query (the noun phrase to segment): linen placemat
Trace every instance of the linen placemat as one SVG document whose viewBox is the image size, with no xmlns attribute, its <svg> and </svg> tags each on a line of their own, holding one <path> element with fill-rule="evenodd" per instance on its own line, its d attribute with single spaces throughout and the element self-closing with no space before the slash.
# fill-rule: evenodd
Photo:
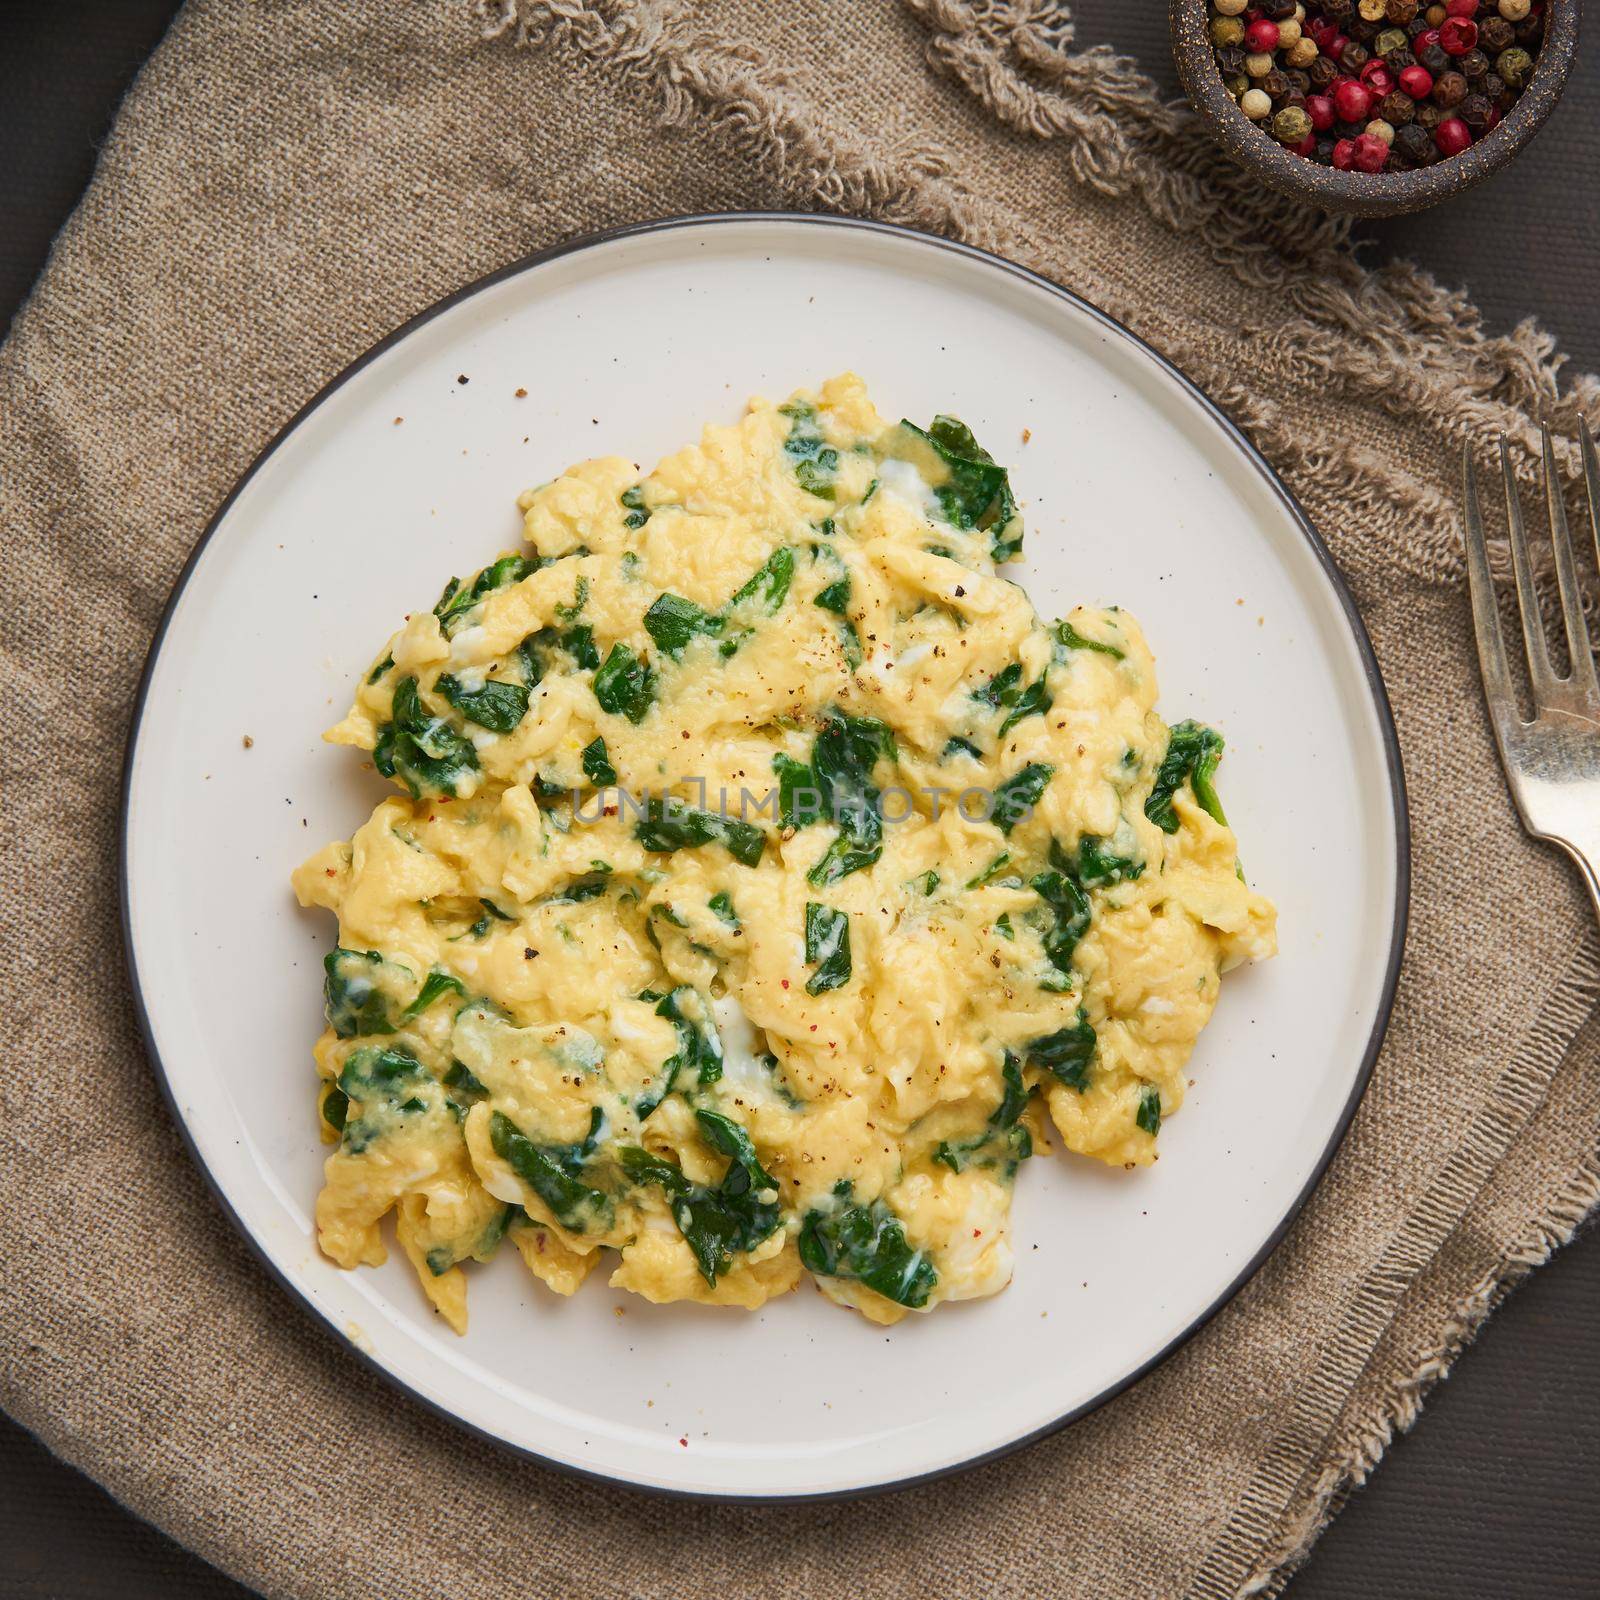
<svg viewBox="0 0 1600 1600">
<path fill-rule="evenodd" d="M 1470 305 L 1404 265 L 1364 271 L 1337 223 L 1293 210 L 1223 166 L 1194 120 L 1109 51 L 1075 49 L 1066 8 L 1000 0 L 865 0 L 826 8 L 791 0 L 346 0 L 339 4 L 193 0 L 130 94 L 88 192 L 0 356 L 0 488 L 7 590 L 3 759 L 12 844 L 3 857 L 6 970 L 17 1052 L 0 1082 L 0 1404 L 125 1502 L 233 1575 L 273 1596 L 753 1595 L 805 1599 L 1090 1593 L 1110 1599 L 1276 1592 L 1348 1486 L 1367 1471 L 1508 1284 L 1568 1235 L 1600 1196 L 1600 940 L 1572 873 L 1516 826 L 1481 712 L 1452 503 L 1461 442 L 1508 431 L 1526 488 L 1535 485 L 1535 413 L 1600 420 L 1600 386 L 1585 377 L 1558 393 L 1554 350 L 1532 327 L 1489 338 Z M 140 666 L 176 572 L 231 484 L 305 398 L 406 316 L 517 255 L 610 224 L 691 210 L 832 209 L 897 220 L 998 250 L 1085 294 L 1178 363 L 1230 411 L 1284 475 L 1331 545 L 1362 607 L 1394 701 L 1412 797 L 1415 878 L 1410 944 L 1388 1041 L 1346 1142 L 1298 1224 L 1254 1280 L 1197 1339 L 1127 1394 L 1058 1436 L 984 1469 L 892 1496 L 821 1506 L 718 1508 L 599 1488 L 511 1458 L 401 1399 L 284 1296 L 225 1222 L 174 1129 L 138 1040 L 117 929 L 119 767 Z M 1301 774 L 1281 773 L 1281 803 L 1292 808 Z"/>
</svg>

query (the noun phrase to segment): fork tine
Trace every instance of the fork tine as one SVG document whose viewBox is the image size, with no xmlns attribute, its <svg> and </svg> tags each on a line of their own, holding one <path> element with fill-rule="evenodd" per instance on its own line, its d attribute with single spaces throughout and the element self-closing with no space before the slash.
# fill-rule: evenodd
<svg viewBox="0 0 1600 1600">
<path fill-rule="evenodd" d="M 1565 508 L 1563 491 L 1549 427 L 1541 428 L 1544 478 L 1551 535 L 1563 616 L 1571 663 L 1570 680 L 1579 690 L 1592 698 L 1600 695 L 1586 624 L 1581 607 L 1581 599 Z"/>
<path fill-rule="evenodd" d="M 1556 681 L 1549 661 L 1536 589 L 1534 584 L 1517 488 L 1510 463 L 1506 438 L 1503 433 L 1498 437 L 1509 534 L 1522 628 L 1532 688 L 1536 704 L 1548 698 Z"/>
<path fill-rule="evenodd" d="M 1600 562 L 1600 457 L 1597 453 L 1593 437 L 1586 421 L 1580 417 L 1578 427 L 1579 439 L 1583 464 L 1592 534 L 1595 542 L 1596 558 Z"/>
<path fill-rule="evenodd" d="M 1498 730 L 1503 719 L 1515 716 L 1515 698 L 1506 658 L 1493 581 L 1488 562 L 1483 523 L 1477 493 L 1470 442 L 1463 445 L 1463 534 L 1476 640 L 1487 703 Z"/>
</svg>

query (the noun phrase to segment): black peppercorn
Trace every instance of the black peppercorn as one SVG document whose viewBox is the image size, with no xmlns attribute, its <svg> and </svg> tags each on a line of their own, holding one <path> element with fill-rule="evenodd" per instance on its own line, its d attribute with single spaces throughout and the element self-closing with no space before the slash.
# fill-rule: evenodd
<svg viewBox="0 0 1600 1600">
<path fill-rule="evenodd" d="M 1448 111 L 1460 104 L 1468 92 L 1468 87 L 1465 77 L 1457 71 L 1446 71 L 1437 78 L 1432 90 L 1432 101 L 1442 109 Z"/>
<path fill-rule="evenodd" d="M 1290 99 L 1294 100 L 1298 96 L 1300 103 L 1304 103 L 1305 98 L 1311 92 L 1311 81 L 1307 72 L 1297 69 L 1290 69 L 1284 73 L 1290 85 Z"/>
<path fill-rule="evenodd" d="M 1354 11 L 1354 0 L 1321 0 L 1320 10 L 1327 19 L 1335 23 L 1340 23 Z"/>
<path fill-rule="evenodd" d="M 1217 48 L 1214 53 L 1220 74 L 1225 77 L 1236 75 L 1243 72 L 1247 52 L 1241 46 L 1232 45 Z"/>
<path fill-rule="evenodd" d="M 1354 16 L 1345 27 L 1345 32 L 1350 39 L 1363 45 L 1371 45 L 1380 30 L 1380 25 Z"/>
<path fill-rule="evenodd" d="M 1424 15 L 1417 15 L 1406 27 L 1407 34 L 1413 39 L 1429 29 L 1430 25 Z"/>
<path fill-rule="evenodd" d="M 1513 25 L 1502 16 L 1491 14 L 1480 19 L 1478 25 L 1478 36 L 1480 48 L 1492 55 L 1496 55 L 1511 45 L 1514 39 Z"/>
<path fill-rule="evenodd" d="M 1274 21 L 1282 21 L 1294 16 L 1296 8 L 1296 0 L 1268 0 L 1262 7 L 1265 16 Z"/>
<path fill-rule="evenodd" d="M 1360 122 L 1336 121 L 1333 127 L 1334 132 L 1340 139 L 1355 139 L 1365 132 L 1365 123 Z"/>
<path fill-rule="evenodd" d="M 1313 88 L 1320 91 L 1328 87 L 1339 74 L 1338 65 L 1327 55 L 1319 55 L 1306 71 Z"/>
<path fill-rule="evenodd" d="M 1413 170 L 1413 163 L 1391 147 L 1385 160 L 1384 171 L 1390 173 L 1399 173 Z"/>
<path fill-rule="evenodd" d="M 1352 75 L 1358 74 L 1360 69 L 1370 58 L 1370 54 L 1363 45 L 1352 40 L 1344 48 L 1340 57 L 1340 62 L 1346 72 Z"/>
<path fill-rule="evenodd" d="M 1491 72 L 1485 78 L 1479 90 L 1503 113 L 1514 103 L 1515 97 L 1496 73 Z"/>
<path fill-rule="evenodd" d="M 1527 19 L 1515 25 L 1514 29 L 1516 42 L 1520 45 L 1531 50 L 1542 40 L 1544 29 L 1543 15 L 1530 15 Z"/>
<path fill-rule="evenodd" d="M 1489 58 L 1480 49 L 1474 49 L 1457 58 L 1457 68 L 1471 85 L 1479 82 L 1490 70 Z"/>
<path fill-rule="evenodd" d="M 1269 95 L 1275 103 L 1280 101 L 1288 94 L 1290 85 L 1285 74 L 1282 70 L 1275 68 L 1256 79 L 1256 85 Z"/>
<path fill-rule="evenodd" d="M 1410 23 L 1417 15 L 1420 8 L 1418 0 L 1386 0 L 1385 9 L 1386 20 L 1392 25 L 1403 26 Z"/>
<path fill-rule="evenodd" d="M 1453 58 L 1436 42 L 1417 50 L 1418 62 L 1435 77 L 1453 68 Z"/>
<path fill-rule="evenodd" d="M 1416 104 L 1412 97 L 1399 90 L 1395 90 L 1383 98 L 1378 104 L 1376 113 L 1379 118 L 1389 123 L 1397 129 L 1413 120 L 1416 108 Z"/>
<path fill-rule="evenodd" d="M 1416 64 L 1416 58 L 1414 53 L 1408 46 L 1391 51 L 1383 57 L 1385 63 L 1397 76 L 1400 71 Z"/>
<path fill-rule="evenodd" d="M 1460 104 L 1456 113 L 1473 133 L 1480 136 L 1487 131 L 1492 121 L 1493 107 L 1490 101 L 1483 95 L 1475 93 L 1467 96 Z"/>
<path fill-rule="evenodd" d="M 1418 127 L 1431 134 L 1444 119 L 1445 113 L 1430 101 L 1422 101 L 1417 104 L 1413 125 Z"/>
<path fill-rule="evenodd" d="M 1426 166 L 1436 159 L 1438 152 L 1429 133 L 1415 122 L 1397 129 L 1393 148 L 1416 166 Z"/>
</svg>

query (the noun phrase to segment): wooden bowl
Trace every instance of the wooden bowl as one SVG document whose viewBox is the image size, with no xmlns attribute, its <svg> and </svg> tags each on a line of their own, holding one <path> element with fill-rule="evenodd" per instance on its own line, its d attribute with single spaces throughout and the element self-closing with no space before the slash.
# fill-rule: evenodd
<svg viewBox="0 0 1600 1600">
<path fill-rule="evenodd" d="M 1316 208 L 1368 216 L 1390 215 L 1423 209 L 1462 191 L 1507 165 L 1538 131 L 1563 90 L 1576 53 L 1581 0 L 1548 0 L 1545 34 L 1529 85 L 1492 132 L 1457 156 L 1441 159 L 1432 166 L 1401 173 L 1342 172 L 1293 154 L 1245 116 L 1223 86 L 1207 31 L 1207 0 L 1170 0 L 1170 24 L 1176 65 L 1187 96 L 1226 153 L 1265 185 Z"/>
</svg>

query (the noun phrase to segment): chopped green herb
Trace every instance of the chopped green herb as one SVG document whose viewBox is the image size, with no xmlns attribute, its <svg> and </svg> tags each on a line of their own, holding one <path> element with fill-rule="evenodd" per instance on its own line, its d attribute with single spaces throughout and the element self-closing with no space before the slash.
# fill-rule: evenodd
<svg viewBox="0 0 1600 1600">
<path fill-rule="evenodd" d="M 805 917 L 805 960 L 817 969 L 806 984 L 807 993 L 814 995 L 843 986 L 852 976 L 852 966 L 848 913 L 814 902 L 807 902 Z"/>
<path fill-rule="evenodd" d="M 796 480 L 804 490 L 818 498 L 832 501 L 836 494 L 834 483 L 838 465 L 838 451 L 826 445 L 815 406 L 806 402 L 797 402 L 780 408 L 780 413 L 790 419 L 791 425 L 784 447 L 786 453 L 795 460 Z"/>
<path fill-rule="evenodd" d="M 1103 886 L 1124 880 L 1135 880 L 1143 874 L 1145 863 L 1112 853 L 1103 839 L 1093 834 L 1085 834 L 1080 838 L 1077 865 L 1077 875 L 1080 882 L 1088 887 Z"/>
</svg>

